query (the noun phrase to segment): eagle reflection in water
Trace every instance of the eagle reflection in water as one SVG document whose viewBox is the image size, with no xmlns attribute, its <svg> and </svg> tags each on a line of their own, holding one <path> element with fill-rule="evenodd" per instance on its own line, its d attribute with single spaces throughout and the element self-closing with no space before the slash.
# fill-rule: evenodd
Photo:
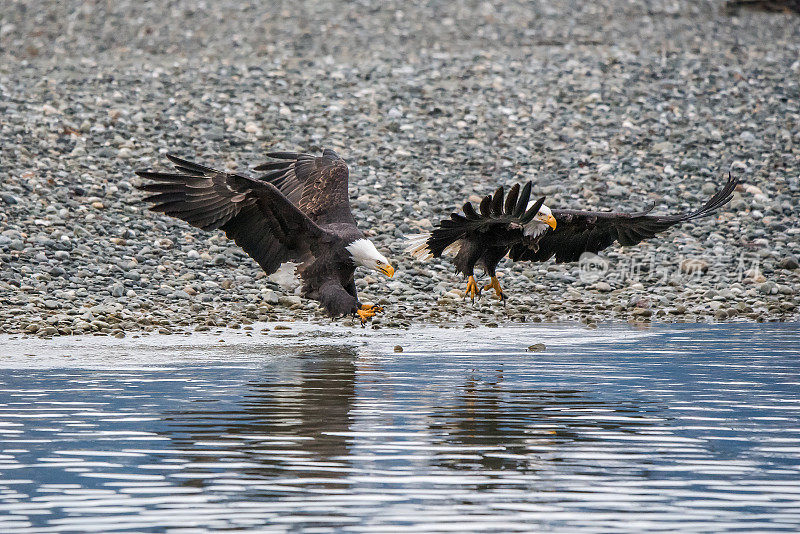
<svg viewBox="0 0 800 534">
<path fill-rule="evenodd" d="M 536 471 L 542 467 L 542 462 L 560 462 L 563 453 L 571 449 L 603 442 L 599 434 L 636 434 L 654 424 L 658 419 L 629 400 L 622 402 L 597 398 L 592 392 L 567 388 L 535 389 L 510 387 L 503 382 L 502 372 L 498 372 L 495 377 L 487 380 L 478 380 L 473 377 L 467 378 L 454 402 L 433 408 L 429 431 L 441 439 L 441 443 L 456 449 L 473 451 L 473 455 L 451 457 L 444 454 L 437 459 L 437 465 L 450 469 L 488 472 L 511 470 L 519 472 Z"/>
<path fill-rule="evenodd" d="M 351 348 L 336 347 L 307 352 L 282 360 L 280 367 L 270 368 L 263 381 L 254 381 L 248 384 L 248 391 L 234 403 L 204 403 L 196 410 L 184 410 L 169 414 L 171 438 L 175 447 L 185 451 L 189 462 L 206 466 L 213 457 L 215 466 L 192 470 L 198 473 L 197 479 L 187 478 L 186 485 L 202 486 L 213 479 L 208 474 L 224 469 L 227 462 L 235 466 L 236 476 L 251 480 L 262 480 L 291 475 L 312 478 L 317 482 L 304 485 L 331 487 L 328 482 L 334 483 L 345 471 L 341 458 L 347 455 L 349 438 L 345 436 L 351 425 L 351 413 L 355 401 L 356 351 Z"/>
<path fill-rule="evenodd" d="M 598 434 L 637 434 L 660 420 L 628 400 L 599 399 L 595 393 L 566 388 L 526 389 L 504 381 L 502 370 L 478 377 L 469 367 L 452 377 L 458 384 L 427 381 L 411 371 L 399 377 L 375 360 L 362 358 L 354 348 L 336 347 L 301 353 L 281 361 L 280 365 L 266 369 L 264 379 L 248 383 L 246 393 L 229 401 L 198 402 L 198 409 L 169 413 L 170 437 L 174 446 L 184 452 L 185 485 L 202 487 L 212 483 L 220 473 L 248 486 L 251 496 L 273 495 L 297 488 L 345 491 L 353 482 L 347 478 L 355 473 L 379 469 L 434 472 L 458 470 L 531 472 L 542 468 L 542 462 L 558 462 L 560 453 L 602 441 Z M 414 434 L 414 440 L 405 443 L 403 436 Z M 402 456 L 410 452 L 414 459 Z"/>
</svg>

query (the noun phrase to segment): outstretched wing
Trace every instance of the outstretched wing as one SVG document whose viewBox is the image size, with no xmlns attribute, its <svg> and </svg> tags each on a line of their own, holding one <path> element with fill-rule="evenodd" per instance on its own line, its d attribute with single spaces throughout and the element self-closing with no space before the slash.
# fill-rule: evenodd
<svg viewBox="0 0 800 534">
<path fill-rule="evenodd" d="M 322 229 L 294 205 L 271 184 L 237 174 L 223 172 L 167 154 L 179 172 L 171 173 L 140 171 L 135 174 L 152 181 L 138 187 L 153 194 L 143 200 L 154 204 L 150 209 L 178 218 L 204 230 L 222 229 L 232 239 L 269 274 L 275 272 L 282 263 L 288 261 L 302 262 L 326 245 L 335 242 L 336 236 Z"/>
<path fill-rule="evenodd" d="M 538 212 L 544 201 L 544 197 L 540 198 L 529 207 L 529 202 L 532 185 L 529 181 L 522 189 L 518 183 L 510 189 L 508 195 L 504 197 L 504 187 L 499 187 L 494 194 L 483 197 L 477 212 L 470 201 L 463 205 L 463 214 L 452 213 L 449 219 L 442 220 L 423 244 L 409 246 L 409 252 L 419 257 L 428 256 L 439 257 L 450 246 L 462 239 L 475 239 L 491 236 L 491 241 L 498 245 L 509 245 L 513 243 L 503 243 L 504 239 L 521 240 L 523 226 L 531 221 Z"/>
<path fill-rule="evenodd" d="M 677 224 L 709 215 L 730 201 L 738 180 L 729 174 L 728 180 L 724 186 L 697 211 L 676 215 L 649 215 L 652 208 L 638 213 L 596 212 L 572 210 L 551 210 L 557 222 L 555 229 L 549 229 L 537 240 L 531 244 L 521 243 L 512 247 L 509 256 L 516 261 L 545 261 L 555 255 L 556 262 L 577 261 L 584 252 L 596 253 L 609 246 L 616 241 L 625 246 L 635 245 Z"/>
<path fill-rule="evenodd" d="M 268 172 L 261 179 L 274 185 L 294 204 L 313 220 L 320 224 L 338 222 L 355 223 L 349 204 L 348 182 L 349 172 L 347 165 L 333 150 L 324 149 L 321 157 L 303 153 L 283 152 L 268 153 L 267 156 L 277 160 L 258 165 L 254 170 Z"/>
<path fill-rule="evenodd" d="M 770 12 L 782 12 L 787 13 L 794 12 L 800 14 L 800 0 L 728 0 L 726 4 L 726 11 L 734 15 L 739 8 L 745 8 L 755 10 Z"/>
</svg>

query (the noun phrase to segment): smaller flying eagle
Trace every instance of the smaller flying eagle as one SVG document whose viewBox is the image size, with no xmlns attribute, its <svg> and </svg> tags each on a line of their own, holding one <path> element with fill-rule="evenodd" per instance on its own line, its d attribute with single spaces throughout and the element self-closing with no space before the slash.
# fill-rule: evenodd
<svg viewBox="0 0 800 534">
<path fill-rule="evenodd" d="M 302 281 L 301 294 L 320 303 L 330 316 L 357 315 L 362 323 L 383 309 L 378 306 L 362 305 L 358 299 L 353 274 L 358 265 L 379 271 L 391 278 L 395 269 L 358 228 L 349 204 L 348 183 L 349 171 L 347 165 L 333 150 L 325 149 L 320 157 L 304 153 L 276 152 L 266 155 L 275 160 L 256 166 L 255 171 L 269 171 L 259 179 L 236 173 L 220 171 L 167 154 L 178 172 L 137 171 L 136 175 L 152 181 L 138 187 L 153 194 L 143 200 L 153 204 L 150 209 L 178 218 L 206 231 L 221 229 L 269 274 L 275 273 L 284 262 L 299 263 L 296 271 Z"/>
<path fill-rule="evenodd" d="M 484 290 L 494 289 L 496 297 L 504 301 L 505 297 L 496 275 L 496 265 L 507 255 L 514 261 L 544 262 L 554 256 L 557 263 L 577 261 L 583 253 L 597 253 L 617 241 L 623 246 L 635 245 L 677 224 L 709 215 L 730 201 L 738 180 L 729 175 L 727 183 L 697 211 L 676 215 L 651 215 L 652 207 L 639 213 L 603 212 L 551 209 L 544 204 L 545 197 L 530 201 L 532 183 L 514 185 L 505 197 L 503 186 L 499 187 L 494 194 L 483 198 L 477 212 L 469 201 L 463 205 L 463 214 L 452 213 L 450 219 L 442 220 L 431 233 L 408 236 L 412 244 L 405 250 L 421 260 L 440 256 L 444 253 L 452 254 L 456 272 L 467 277 L 466 295 L 473 299 L 481 293 L 474 278 L 474 266 L 480 265 L 490 277 L 490 283 L 484 286 Z"/>
</svg>

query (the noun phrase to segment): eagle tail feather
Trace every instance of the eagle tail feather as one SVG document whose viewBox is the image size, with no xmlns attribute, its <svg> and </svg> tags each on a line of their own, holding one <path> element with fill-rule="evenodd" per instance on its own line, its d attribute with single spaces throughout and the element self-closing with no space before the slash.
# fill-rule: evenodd
<svg viewBox="0 0 800 534">
<path fill-rule="evenodd" d="M 431 253 L 428 246 L 428 241 L 431 236 L 430 232 L 422 234 L 413 234 L 404 236 L 408 241 L 408 245 L 404 250 L 419 260 L 426 260 L 432 257 Z"/>
</svg>

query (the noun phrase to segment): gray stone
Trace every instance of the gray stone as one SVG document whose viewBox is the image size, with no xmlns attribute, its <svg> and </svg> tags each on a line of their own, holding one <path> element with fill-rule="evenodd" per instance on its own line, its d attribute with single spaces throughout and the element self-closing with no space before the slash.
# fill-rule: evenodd
<svg viewBox="0 0 800 534">
<path fill-rule="evenodd" d="M 797 257 L 793 256 L 789 256 L 784 258 L 783 258 L 777 263 L 777 267 L 782 269 L 791 270 L 795 270 L 800 268 L 800 263 Z"/>
<path fill-rule="evenodd" d="M 114 284 L 111 288 L 111 295 L 114 297 L 122 297 L 124 293 L 124 286 L 120 283 L 116 283 L 118 284 Z"/>
<path fill-rule="evenodd" d="M 756 141 L 756 137 L 755 136 L 752 132 L 748 131 L 744 131 L 740 133 L 739 138 L 745 143 L 752 143 Z"/>
<path fill-rule="evenodd" d="M 758 289 L 760 293 L 764 294 L 768 294 L 777 293 L 777 288 L 776 283 L 769 281 L 759 284 Z"/>
<path fill-rule="evenodd" d="M 302 305 L 302 300 L 300 296 L 280 296 L 278 300 L 280 304 L 287 307 L 298 306 Z"/>
</svg>

